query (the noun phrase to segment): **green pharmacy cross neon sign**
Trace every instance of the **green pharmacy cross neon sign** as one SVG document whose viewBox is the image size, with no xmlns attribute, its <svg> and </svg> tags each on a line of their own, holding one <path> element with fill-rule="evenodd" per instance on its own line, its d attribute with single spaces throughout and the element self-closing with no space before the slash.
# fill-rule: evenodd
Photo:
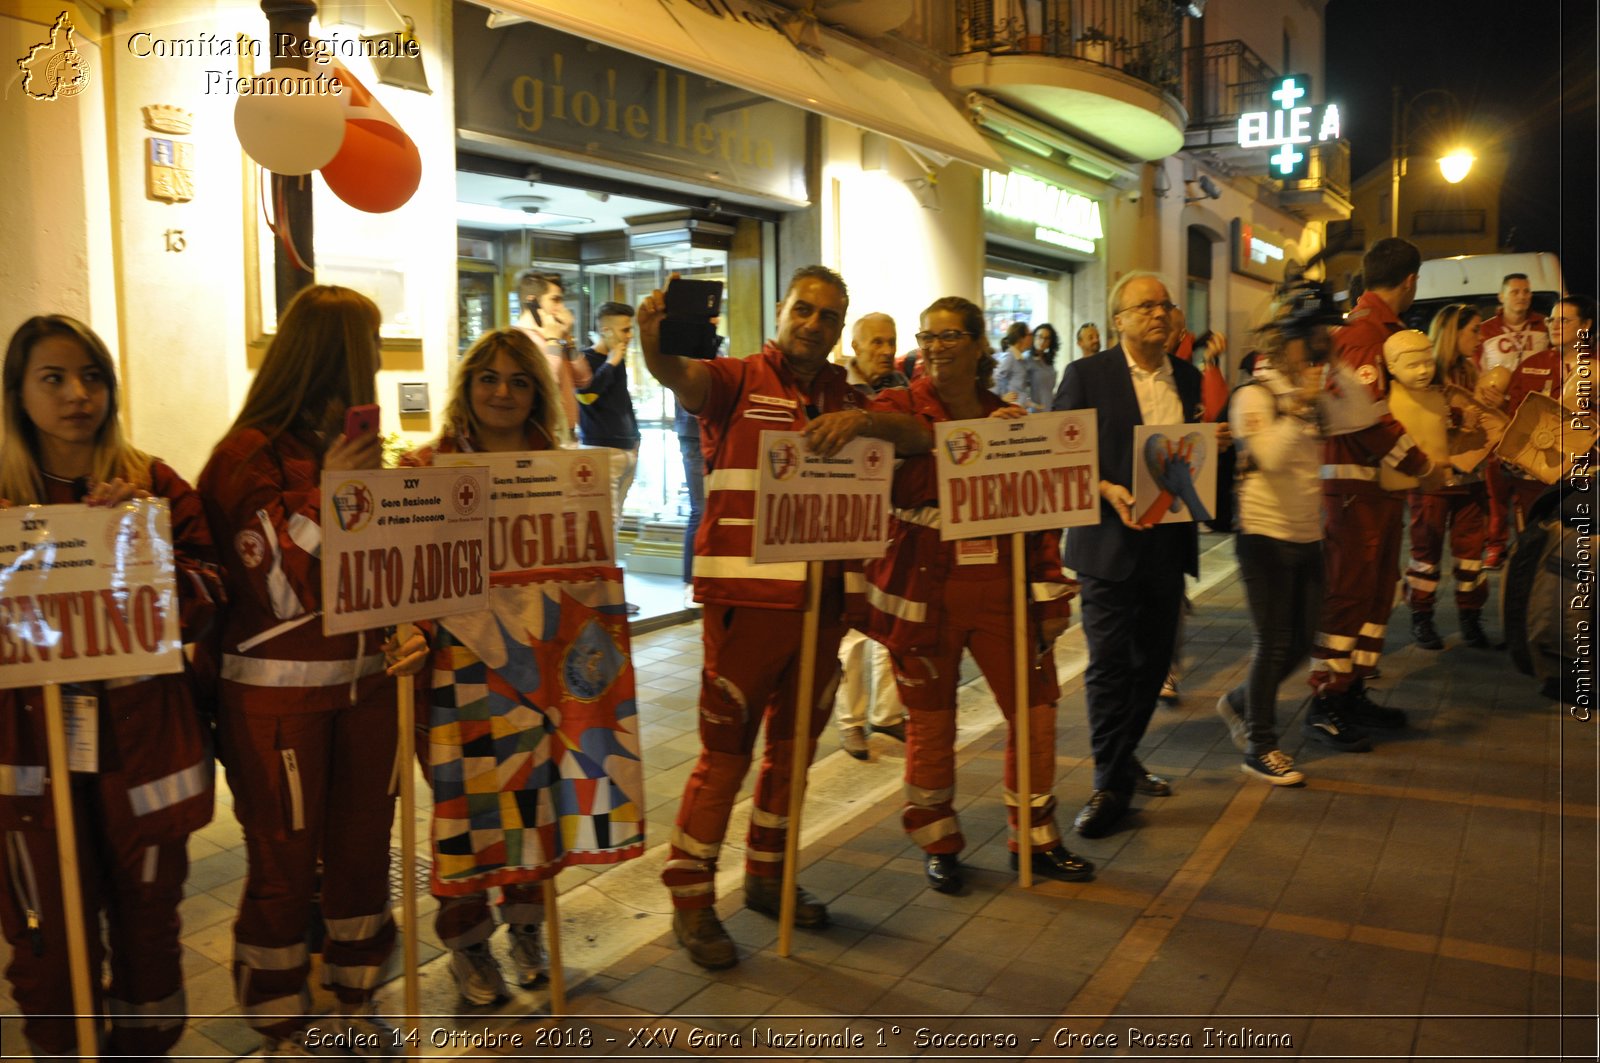
<svg viewBox="0 0 1600 1063">
<path fill-rule="evenodd" d="M 1277 148 L 1268 158 L 1273 176 L 1288 180 L 1302 171 L 1310 153 L 1305 148 L 1315 144 L 1340 139 L 1340 114 L 1337 104 L 1314 106 L 1300 103 L 1310 94 L 1310 78 L 1303 75 L 1290 75 L 1280 80 L 1269 96 L 1278 106 L 1276 110 L 1242 113 L 1238 121 L 1238 142 L 1241 148 Z"/>
</svg>

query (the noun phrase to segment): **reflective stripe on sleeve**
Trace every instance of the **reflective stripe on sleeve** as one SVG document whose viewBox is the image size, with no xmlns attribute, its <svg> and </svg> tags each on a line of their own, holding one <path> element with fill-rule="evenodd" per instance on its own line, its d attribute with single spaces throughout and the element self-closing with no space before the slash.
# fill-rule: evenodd
<svg viewBox="0 0 1600 1063">
<path fill-rule="evenodd" d="M 0 796 L 12 796 L 21 797 L 42 795 L 45 775 L 43 766 L 0 764 Z"/>
<path fill-rule="evenodd" d="M 865 592 L 868 603 L 880 611 L 912 623 L 922 623 L 926 621 L 927 609 L 926 603 L 914 602 L 869 584 Z"/>
<path fill-rule="evenodd" d="M 148 783 L 128 788 L 128 798 L 135 816 L 147 815 L 159 811 L 206 792 L 213 784 L 214 772 L 212 760 L 207 756 L 190 766 Z"/>
<path fill-rule="evenodd" d="M 385 662 L 381 653 L 359 658 L 324 661 L 290 661 L 247 657 L 224 653 L 220 673 L 222 678 L 245 685 L 268 687 L 317 687 L 342 685 L 383 670 Z"/>
</svg>

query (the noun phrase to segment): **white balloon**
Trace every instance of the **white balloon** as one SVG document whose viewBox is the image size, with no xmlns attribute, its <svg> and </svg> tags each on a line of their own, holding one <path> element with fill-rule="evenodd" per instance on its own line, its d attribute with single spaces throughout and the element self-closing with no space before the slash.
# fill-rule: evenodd
<svg viewBox="0 0 1600 1063">
<path fill-rule="evenodd" d="M 317 79 L 305 71 L 289 68 L 274 68 L 248 81 L 253 91 L 239 97 L 234 114 L 235 132 L 243 149 L 262 167 L 278 174 L 301 175 L 315 171 L 333 159 L 339 151 L 345 135 L 345 109 L 342 100 L 327 90 L 331 79 Z"/>
</svg>

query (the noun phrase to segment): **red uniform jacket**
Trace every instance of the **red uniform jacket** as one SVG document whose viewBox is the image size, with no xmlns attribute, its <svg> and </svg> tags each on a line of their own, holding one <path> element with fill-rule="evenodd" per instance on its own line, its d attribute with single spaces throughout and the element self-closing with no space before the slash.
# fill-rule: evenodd
<svg viewBox="0 0 1600 1063">
<path fill-rule="evenodd" d="M 1321 474 L 1324 494 L 1368 494 L 1380 492 L 1377 469 L 1384 464 L 1410 475 L 1421 475 L 1432 462 L 1415 445 L 1399 422 L 1386 412 L 1374 424 L 1357 431 L 1330 437 L 1324 442 Z M 1334 357 L 1345 365 L 1380 401 L 1388 396 L 1389 382 L 1382 346 L 1387 338 L 1405 327 L 1386 303 L 1373 292 L 1363 293 L 1344 325 L 1334 332 Z"/>
</svg>

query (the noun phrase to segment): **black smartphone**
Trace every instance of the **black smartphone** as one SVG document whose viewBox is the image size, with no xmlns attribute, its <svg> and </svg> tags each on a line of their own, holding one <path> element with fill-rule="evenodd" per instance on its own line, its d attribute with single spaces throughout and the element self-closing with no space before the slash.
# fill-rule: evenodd
<svg viewBox="0 0 1600 1063">
<path fill-rule="evenodd" d="M 661 349 L 664 353 L 700 359 L 714 358 L 718 345 L 718 337 L 713 319 L 720 314 L 723 285 L 722 281 L 686 280 L 680 278 L 670 282 L 664 293 L 665 316 L 661 326 Z"/>
</svg>

